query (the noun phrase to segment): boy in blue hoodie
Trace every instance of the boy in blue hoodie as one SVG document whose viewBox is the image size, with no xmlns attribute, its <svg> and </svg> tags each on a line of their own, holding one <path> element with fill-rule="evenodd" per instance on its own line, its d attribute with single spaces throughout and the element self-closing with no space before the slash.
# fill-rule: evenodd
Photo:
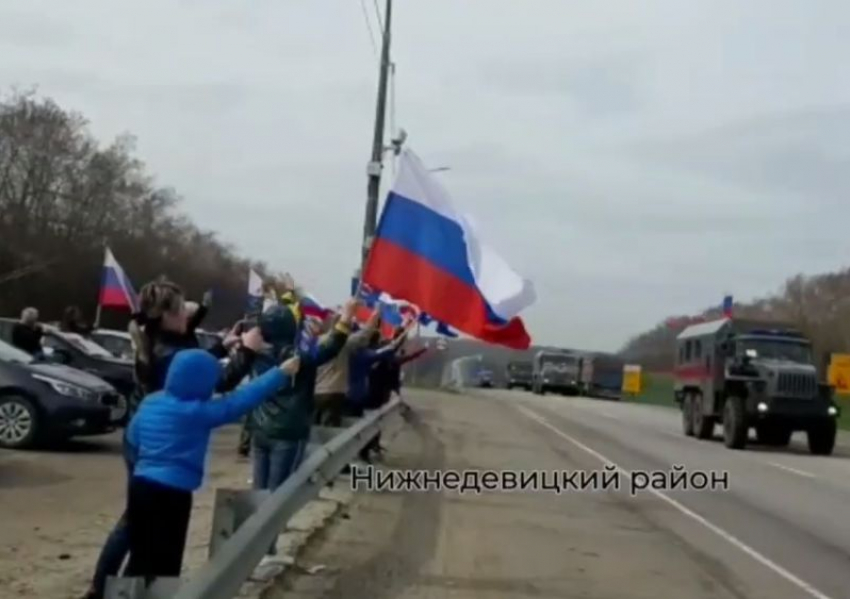
<svg viewBox="0 0 850 599">
<path fill-rule="evenodd" d="M 202 485 L 209 440 L 213 429 L 234 422 L 272 396 L 280 389 L 290 385 L 300 365 L 299 357 L 291 358 L 219 400 L 210 400 L 223 373 L 220 364 L 209 352 L 194 349 L 177 352 L 169 367 L 163 390 L 145 398 L 130 424 L 127 433 L 127 443 L 132 449 L 135 466 L 128 491 L 127 520 L 130 545 L 130 558 L 125 575 L 152 578 L 180 575 L 192 503 L 192 494 Z"/>
</svg>

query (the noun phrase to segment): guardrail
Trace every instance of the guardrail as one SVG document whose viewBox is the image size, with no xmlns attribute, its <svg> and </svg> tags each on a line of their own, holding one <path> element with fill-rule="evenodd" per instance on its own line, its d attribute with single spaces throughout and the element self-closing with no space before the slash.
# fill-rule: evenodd
<svg viewBox="0 0 850 599">
<path fill-rule="evenodd" d="M 311 436 L 312 446 L 305 462 L 274 492 L 243 489 L 217 489 L 209 550 L 209 560 L 188 581 L 181 578 L 158 578 L 147 587 L 143 578 L 110 578 L 107 583 L 106 599 L 233 599 L 252 574 L 272 543 L 293 516 L 308 502 L 318 496 L 321 489 L 331 483 L 380 429 L 381 425 L 404 405 L 397 398 L 344 428 L 318 427 Z"/>
</svg>

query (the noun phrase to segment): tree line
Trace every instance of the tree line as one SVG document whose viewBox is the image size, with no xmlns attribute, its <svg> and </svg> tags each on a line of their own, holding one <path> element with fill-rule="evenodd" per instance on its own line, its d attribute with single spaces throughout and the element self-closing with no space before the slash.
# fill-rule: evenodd
<svg viewBox="0 0 850 599">
<path fill-rule="evenodd" d="M 787 280 L 778 292 L 748 303 L 742 303 L 734 305 L 734 314 L 741 317 L 785 322 L 807 335 L 812 342 L 819 366 L 823 367 L 825 354 L 850 351 L 850 267 L 837 272 L 812 275 L 799 274 Z M 633 337 L 625 344 L 620 353 L 627 359 L 642 364 L 646 370 L 659 372 L 671 371 L 673 365 L 675 338 L 687 325 L 688 317 L 673 317 L 651 329 Z M 697 317 L 711 320 L 723 316 L 719 306 L 702 311 Z"/>
<path fill-rule="evenodd" d="M 53 99 L 15 90 L 0 97 L 0 316 L 16 316 L 24 306 L 36 306 L 45 320 L 60 318 L 63 308 L 77 304 L 88 319 L 94 320 L 102 274 L 104 247 L 108 245 L 136 287 L 163 275 L 183 286 L 189 297 L 199 300 L 206 290 L 213 289 L 214 303 L 208 323 L 220 327 L 238 318 L 245 308 L 249 267 L 268 280 L 276 277 L 265 264 L 248 260 L 213 232 L 202 230 L 180 211 L 181 198 L 175 189 L 158 184 L 135 153 L 135 138 L 127 133 L 104 145 L 94 138 L 83 115 L 61 108 Z M 125 323 L 128 315 L 105 312 L 103 323 Z"/>
</svg>

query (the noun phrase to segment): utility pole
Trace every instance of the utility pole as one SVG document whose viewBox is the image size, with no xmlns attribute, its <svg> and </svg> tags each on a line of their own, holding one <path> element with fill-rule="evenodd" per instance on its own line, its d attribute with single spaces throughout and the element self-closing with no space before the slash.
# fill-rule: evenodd
<svg viewBox="0 0 850 599">
<path fill-rule="evenodd" d="M 384 136 L 388 81 L 389 70 L 391 65 L 390 54 L 390 36 L 391 26 L 392 0 L 386 0 L 380 64 L 380 70 L 373 143 L 371 160 L 367 166 L 368 182 L 368 190 L 364 226 L 364 235 L 362 251 L 362 266 L 364 266 L 371 246 L 377 224 L 377 215 L 384 150 Z"/>
</svg>

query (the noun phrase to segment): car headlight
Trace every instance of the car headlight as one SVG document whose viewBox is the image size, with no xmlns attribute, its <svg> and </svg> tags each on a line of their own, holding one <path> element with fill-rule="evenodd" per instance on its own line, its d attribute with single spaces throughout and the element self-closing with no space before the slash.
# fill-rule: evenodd
<svg viewBox="0 0 850 599">
<path fill-rule="evenodd" d="M 82 387 L 43 375 L 33 374 L 33 378 L 37 379 L 49 385 L 55 391 L 63 396 L 72 397 L 86 401 L 94 401 L 97 397 L 97 395 Z"/>
</svg>

